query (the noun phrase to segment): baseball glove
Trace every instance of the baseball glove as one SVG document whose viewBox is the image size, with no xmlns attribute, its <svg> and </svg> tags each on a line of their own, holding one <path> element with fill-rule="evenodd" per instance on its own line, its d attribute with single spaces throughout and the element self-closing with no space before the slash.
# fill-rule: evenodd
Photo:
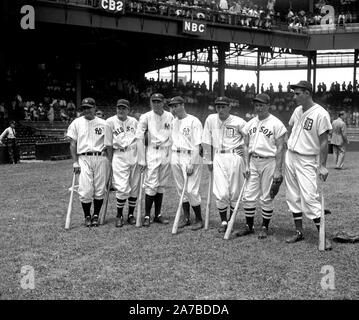
<svg viewBox="0 0 359 320">
<path fill-rule="evenodd" d="M 352 243 L 359 242 L 359 234 L 355 234 L 350 232 L 345 231 L 341 231 L 336 233 L 333 239 L 334 241 L 342 243 Z"/>
<path fill-rule="evenodd" d="M 278 177 L 280 178 L 274 178 L 270 189 L 270 196 L 273 200 L 279 191 L 280 185 L 282 184 L 283 180 L 283 176 Z"/>
</svg>

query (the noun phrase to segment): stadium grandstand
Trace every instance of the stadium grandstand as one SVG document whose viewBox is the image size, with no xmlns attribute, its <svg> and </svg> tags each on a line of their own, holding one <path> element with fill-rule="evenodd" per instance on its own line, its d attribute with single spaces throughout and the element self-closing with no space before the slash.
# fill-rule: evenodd
<svg viewBox="0 0 359 320">
<path fill-rule="evenodd" d="M 119 97 L 131 100 L 131 115 L 138 117 L 147 110 L 149 96 L 157 90 L 167 97 L 182 95 L 186 100 L 189 112 L 195 115 L 203 121 L 209 113 L 215 112 L 212 103 L 218 95 L 227 95 L 232 101 L 233 112 L 247 120 L 254 116 L 251 101 L 257 92 L 267 92 L 272 98 L 272 112 L 286 123 L 295 107 L 286 80 L 263 87 L 260 80 L 260 71 L 307 70 L 307 79 L 314 84 L 316 101 L 322 104 L 334 118 L 338 111 L 345 110 L 350 140 L 359 142 L 359 86 L 356 75 L 359 58 L 359 0 L 308 1 L 260 0 L 196 0 L 182 1 L 52 0 L 10 1 L 6 0 L 1 3 L 2 28 L 12 28 L 15 32 L 4 37 L 4 49 L 1 53 L 0 80 L 3 90 L 0 96 L 0 130 L 6 128 L 9 120 L 16 120 L 21 159 L 59 159 L 69 156 L 68 143 L 65 138 L 65 133 L 70 121 L 82 114 L 79 105 L 82 97 L 93 96 L 106 118 L 115 113 L 115 102 Z M 334 68 L 343 67 L 353 69 L 353 77 L 344 83 L 333 82 L 330 86 L 316 81 L 316 70 L 329 67 Z M 204 66 L 208 71 L 208 82 L 180 81 L 178 73 L 178 65 Z M 256 71 L 257 83 L 225 83 L 224 69 L 249 70 Z M 31 4 L 35 9 L 35 30 L 22 30 L 19 22 L 22 17 L 20 9 L 23 4 Z M 173 67 L 172 80 L 146 79 L 145 73 L 166 67 Z M 213 81 L 213 73 L 218 71 L 218 81 Z M 0 153 L 5 154 L 5 148 L 0 146 Z M 1 162 L 6 162 L 5 156 L 0 156 Z M 355 142 L 350 148 L 358 148 Z"/>
</svg>

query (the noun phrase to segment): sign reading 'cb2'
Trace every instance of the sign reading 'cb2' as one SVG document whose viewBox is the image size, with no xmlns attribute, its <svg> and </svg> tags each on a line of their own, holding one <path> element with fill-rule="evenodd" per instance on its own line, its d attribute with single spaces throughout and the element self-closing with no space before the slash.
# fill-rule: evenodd
<svg viewBox="0 0 359 320">
<path fill-rule="evenodd" d="M 124 1 L 118 0 L 101 0 L 99 4 L 101 8 L 107 11 L 113 12 L 116 13 L 123 13 L 124 5 Z"/>
<path fill-rule="evenodd" d="M 204 35 L 206 32 L 206 24 L 192 21 L 188 21 L 184 20 L 183 23 L 182 32 L 187 34 L 196 35 Z"/>
</svg>

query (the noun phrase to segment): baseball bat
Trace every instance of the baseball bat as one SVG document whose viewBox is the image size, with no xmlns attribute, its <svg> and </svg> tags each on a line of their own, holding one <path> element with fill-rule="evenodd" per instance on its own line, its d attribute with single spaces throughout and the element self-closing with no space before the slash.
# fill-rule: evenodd
<svg viewBox="0 0 359 320">
<path fill-rule="evenodd" d="M 180 219 L 181 212 L 183 199 L 184 197 L 185 192 L 187 189 L 188 177 L 186 173 L 185 174 L 185 178 L 183 190 L 181 195 L 175 218 L 172 230 L 172 234 L 177 234 L 179 221 Z"/>
<path fill-rule="evenodd" d="M 105 195 L 104 204 L 104 209 L 102 214 L 100 218 L 100 224 L 102 225 L 104 224 L 107 212 L 109 197 L 110 192 L 110 188 L 112 177 L 112 167 L 111 167 L 108 181 L 107 182 L 107 190 Z"/>
<path fill-rule="evenodd" d="M 74 189 L 76 177 L 76 175 L 74 171 L 73 176 L 71 190 L 70 197 L 68 205 L 67 213 L 66 218 L 65 225 L 65 229 L 68 230 L 70 226 L 71 218 L 72 209 L 73 199 Z"/>
<path fill-rule="evenodd" d="M 142 207 L 142 193 L 143 186 L 144 174 L 145 173 L 141 172 L 140 179 L 140 185 L 138 198 L 137 203 L 137 210 L 136 223 L 136 227 L 141 227 Z"/>
<path fill-rule="evenodd" d="M 321 190 L 321 216 L 320 220 L 319 239 L 319 251 L 325 251 L 325 217 L 324 202 L 323 185 L 322 183 Z"/>
<path fill-rule="evenodd" d="M 225 240 L 228 240 L 233 228 L 234 223 L 236 218 L 236 216 L 242 196 L 244 189 L 245 189 L 246 179 L 245 179 L 242 186 L 240 193 L 231 217 L 226 230 L 224 237 Z"/>
<path fill-rule="evenodd" d="M 210 174 L 208 191 L 207 196 L 207 201 L 205 215 L 205 224 L 204 229 L 207 230 L 209 229 L 209 220 L 210 214 L 211 200 L 213 185 L 213 171 L 211 171 Z"/>
</svg>

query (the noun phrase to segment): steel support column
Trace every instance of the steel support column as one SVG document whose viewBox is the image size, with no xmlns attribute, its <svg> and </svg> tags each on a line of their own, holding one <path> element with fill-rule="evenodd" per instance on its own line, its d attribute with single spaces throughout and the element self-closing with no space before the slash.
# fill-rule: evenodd
<svg viewBox="0 0 359 320">
<path fill-rule="evenodd" d="M 307 81 L 310 82 L 311 82 L 311 76 L 312 60 L 312 53 L 310 52 L 308 52 L 307 67 Z"/>
<path fill-rule="evenodd" d="M 312 55 L 313 69 L 313 93 L 317 92 L 316 91 L 316 79 L 317 63 L 317 53 L 315 50 Z"/>
<path fill-rule="evenodd" d="M 78 62 L 75 64 L 76 74 L 76 107 L 79 108 L 81 104 L 82 94 L 82 66 L 80 62 Z"/>
<path fill-rule="evenodd" d="M 221 44 L 219 45 L 218 46 L 218 75 L 219 95 L 222 96 L 223 96 L 225 91 L 225 51 L 226 47 Z"/>
<path fill-rule="evenodd" d="M 211 91 L 212 91 L 213 85 L 213 48 L 214 47 L 210 46 L 208 51 L 209 67 L 209 86 L 208 90 Z"/>
<path fill-rule="evenodd" d="M 175 63 L 174 67 L 175 65 L 174 78 L 174 86 L 177 87 L 178 87 L 178 54 L 176 54 L 175 57 Z"/>
<path fill-rule="evenodd" d="M 354 60 L 353 77 L 353 91 L 357 91 L 357 85 L 356 87 L 357 77 L 357 69 L 359 57 L 359 50 L 357 49 L 355 50 L 354 51 Z"/>
<path fill-rule="evenodd" d="M 257 65 L 256 76 L 257 80 L 256 93 L 258 94 L 260 91 L 260 62 L 261 64 L 260 59 L 260 55 L 261 53 L 259 48 L 258 47 L 257 58 Z"/>
</svg>

